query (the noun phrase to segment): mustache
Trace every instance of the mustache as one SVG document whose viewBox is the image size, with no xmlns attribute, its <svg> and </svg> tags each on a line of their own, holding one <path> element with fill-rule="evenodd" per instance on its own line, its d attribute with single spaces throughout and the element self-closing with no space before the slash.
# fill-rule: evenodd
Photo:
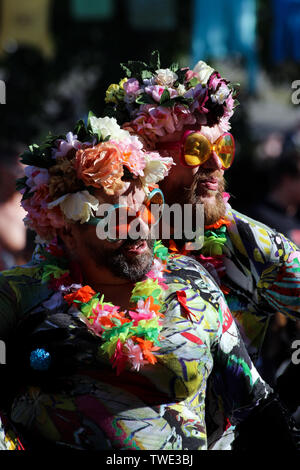
<svg viewBox="0 0 300 470">
<path fill-rule="evenodd" d="M 197 172 L 194 178 L 194 182 L 198 182 L 200 181 L 207 180 L 207 178 L 216 178 L 220 181 L 223 180 L 223 175 L 221 171 L 215 170 L 206 169 L 202 169 L 202 170 Z"/>
<path fill-rule="evenodd" d="M 151 238 L 147 237 L 148 238 L 140 237 L 133 239 L 129 237 L 128 237 L 121 246 L 120 249 L 120 251 L 130 247 L 136 244 L 140 241 L 144 241 L 145 240 L 150 248 L 153 246 L 154 242 Z"/>
<path fill-rule="evenodd" d="M 211 179 L 217 179 L 218 181 L 218 188 L 219 192 L 223 192 L 224 191 L 226 186 L 226 182 L 223 175 L 221 171 L 215 170 L 203 169 L 195 175 L 193 182 L 191 186 L 190 191 L 192 193 L 197 194 L 198 185 L 202 182 Z"/>
</svg>

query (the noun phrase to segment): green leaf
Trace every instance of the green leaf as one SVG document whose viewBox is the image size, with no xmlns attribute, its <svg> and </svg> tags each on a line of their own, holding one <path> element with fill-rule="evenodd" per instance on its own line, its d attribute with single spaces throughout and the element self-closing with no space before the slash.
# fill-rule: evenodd
<svg viewBox="0 0 300 470">
<path fill-rule="evenodd" d="M 177 82 L 180 82 L 178 83 L 183 84 L 185 80 L 185 76 L 188 69 L 189 68 L 185 68 L 183 69 L 178 69 L 177 68 L 176 73 L 178 77 Z"/>
<path fill-rule="evenodd" d="M 147 70 L 143 70 L 141 73 L 141 76 L 142 80 L 147 79 L 151 79 L 153 77 L 153 73 L 152 72 Z"/>
<path fill-rule="evenodd" d="M 34 192 L 30 192 L 30 190 L 27 191 L 23 194 L 22 201 L 29 199 L 34 195 Z"/>
<path fill-rule="evenodd" d="M 139 95 L 135 102 L 138 104 L 156 104 L 156 103 L 150 95 L 146 93 L 142 93 L 144 94 Z"/>
<path fill-rule="evenodd" d="M 25 176 L 21 178 L 18 178 L 16 181 L 16 190 L 19 191 L 24 188 L 27 188 L 26 181 L 27 181 L 27 177 Z"/>
<path fill-rule="evenodd" d="M 92 117 L 96 117 L 94 113 L 91 111 L 89 111 L 88 115 L 87 124 L 87 128 L 90 128 L 90 118 Z"/>
<path fill-rule="evenodd" d="M 150 59 L 150 68 L 152 68 L 154 72 L 159 69 L 160 69 L 161 66 L 160 61 L 160 56 L 159 51 L 155 50 L 151 52 Z"/>
<path fill-rule="evenodd" d="M 132 76 L 132 72 L 125 64 L 121 63 L 120 65 L 123 70 L 128 78 L 131 78 Z"/>
<path fill-rule="evenodd" d="M 169 92 L 168 89 L 165 88 L 161 96 L 159 104 L 162 105 L 166 102 L 170 101 L 171 97 Z"/>
<path fill-rule="evenodd" d="M 93 134 L 88 121 L 88 127 L 86 126 L 84 121 L 83 120 L 79 120 L 76 125 L 74 129 L 73 133 L 77 135 L 78 140 L 79 140 L 82 142 L 87 141 L 91 139 L 93 135 Z"/>
<path fill-rule="evenodd" d="M 189 87 L 193 87 L 200 83 L 199 81 L 200 80 L 195 77 L 194 77 L 187 83 L 191 86 Z"/>
<path fill-rule="evenodd" d="M 178 73 L 177 73 L 179 68 L 179 64 L 175 62 L 176 63 L 172 63 L 170 67 L 170 70 L 178 75 Z"/>
</svg>

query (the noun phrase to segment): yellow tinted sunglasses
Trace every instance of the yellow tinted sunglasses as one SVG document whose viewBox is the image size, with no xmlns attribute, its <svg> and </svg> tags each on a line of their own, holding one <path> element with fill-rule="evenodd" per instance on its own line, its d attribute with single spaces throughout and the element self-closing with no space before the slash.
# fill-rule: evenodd
<svg viewBox="0 0 300 470">
<path fill-rule="evenodd" d="M 216 153 L 222 164 L 222 169 L 228 169 L 233 163 L 235 152 L 235 142 L 232 134 L 227 132 L 221 135 L 213 144 L 199 130 L 198 132 L 192 131 L 186 131 L 179 142 L 162 143 L 157 145 L 157 149 L 164 149 L 168 150 L 175 149 L 180 149 L 181 153 L 180 157 L 182 165 L 190 167 L 196 167 L 203 164 L 209 159 L 212 152 Z"/>
</svg>

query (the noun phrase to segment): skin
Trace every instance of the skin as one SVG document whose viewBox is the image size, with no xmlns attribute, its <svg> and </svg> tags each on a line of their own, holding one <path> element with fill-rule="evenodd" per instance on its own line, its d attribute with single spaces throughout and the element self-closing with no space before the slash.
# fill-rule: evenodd
<svg viewBox="0 0 300 470">
<path fill-rule="evenodd" d="M 71 223 L 59 231 L 58 235 L 62 239 L 69 257 L 80 265 L 84 283 L 90 285 L 96 292 L 100 290 L 109 301 L 124 308 L 130 308 L 129 299 L 134 283 L 139 280 L 149 271 L 152 261 L 152 252 L 150 243 L 147 239 L 149 235 L 149 228 L 138 216 L 137 218 L 143 227 L 143 236 L 145 240 L 120 240 L 113 243 L 97 238 L 96 227 L 92 225 L 76 223 Z M 100 203 L 115 204 L 120 202 L 128 205 L 131 209 L 138 210 L 143 204 L 146 194 L 137 182 L 126 182 L 122 190 L 112 196 L 106 195 L 104 191 L 98 191 L 95 195 Z M 125 261 L 129 271 L 122 272 L 122 265 Z M 133 280 L 129 277 L 133 273 L 138 279 Z M 112 264 L 116 265 L 113 270 Z M 122 261 L 118 260 L 120 255 Z"/>
</svg>

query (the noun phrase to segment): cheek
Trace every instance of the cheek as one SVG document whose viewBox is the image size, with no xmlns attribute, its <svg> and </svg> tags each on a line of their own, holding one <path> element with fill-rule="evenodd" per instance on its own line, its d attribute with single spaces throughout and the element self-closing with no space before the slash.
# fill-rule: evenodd
<svg viewBox="0 0 300 470">
<path fill-rule="evenodd" d="M 188 167 L 186 167 L 178 163 L 177 162 L 176 166 L 173 166 L 170 171 L 166 179 L 166 184 L 170 186 L 171 187 L 187 187 L 191 186 L 194 177 L 192 169 Z"/>
</svg>

